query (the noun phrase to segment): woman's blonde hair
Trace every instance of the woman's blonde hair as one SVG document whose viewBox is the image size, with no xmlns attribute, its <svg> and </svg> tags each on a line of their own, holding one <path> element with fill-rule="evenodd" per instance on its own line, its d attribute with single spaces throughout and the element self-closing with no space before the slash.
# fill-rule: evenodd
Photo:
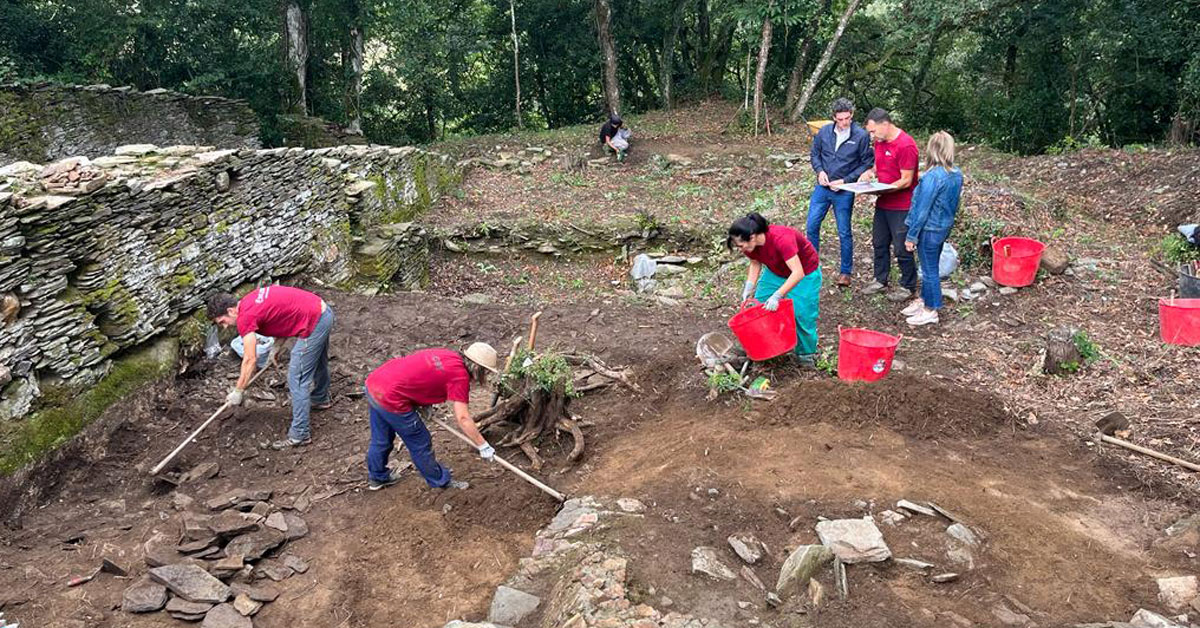
<svg viewBox="0 0 1200 628">
<path fill-rule="evenodd" d="M 948 133 L 944 131 L 935 132 L 930 138 L 927 147 L 928 162 L 930 167 L 941 166 L 948 169 L 954 167 L 955 153 L 955 143 L 953 137 Z"/>
</svg>

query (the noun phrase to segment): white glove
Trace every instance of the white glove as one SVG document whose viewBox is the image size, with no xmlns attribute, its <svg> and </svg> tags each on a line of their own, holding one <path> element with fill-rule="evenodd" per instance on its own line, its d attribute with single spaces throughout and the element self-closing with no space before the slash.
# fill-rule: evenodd
<svg viewBox="0 0 1200 628">
<path fill-rule="evenodd" d="M 495 450 L 493 446 L 485 442 L 485 443 L 477 449 L 480 455 L 484 460 L 491 461 L 495 455 Z"/>
<path fill-rule="evenodd" d="M 226 398 L 226 403 L 232 406 L 238 406 L 242 404 L 244 396 L 243 391 L 235 387 L 236 388 L 231 389 Z"/>
<path fill-rule="evenodd" d="M 741 301 L 744 302 L 752 296 L 756 286 L 754 281 L 747 279 L 744 284 Z"/>
<path fill-rule="evenodd" d="M 780 303 L 781 297 L 777 294 L 773 294 L 767 301 L 763 306 L 766 311 L 773 312 L 778 310 Z"/>
</svg>

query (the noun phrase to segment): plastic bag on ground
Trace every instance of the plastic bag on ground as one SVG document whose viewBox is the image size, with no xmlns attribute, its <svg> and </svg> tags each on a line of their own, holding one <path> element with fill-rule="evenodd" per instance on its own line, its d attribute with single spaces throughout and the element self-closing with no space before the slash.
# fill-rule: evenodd
<svg viewBox="0 0 1200 628">
<path fill-rule="evenodd" d="M 273 337 L 268 337 L 256 334 L 256 364 L 259 369 L 264 368 L 267 364 L 268 359 L 275 340 Z M 244 357 L 244 344 L 241 337 L 236 337 L 231 343 L 231 348 L 238 357 Z"/>
<path fill-rule="evenodd" d="M 956 249 L 948 240 L 944 245 L 939 261 L 938 268 L 940 278 L 944 279 L 950 276 L 959 266 L 959 257 Z"/>
</svg>

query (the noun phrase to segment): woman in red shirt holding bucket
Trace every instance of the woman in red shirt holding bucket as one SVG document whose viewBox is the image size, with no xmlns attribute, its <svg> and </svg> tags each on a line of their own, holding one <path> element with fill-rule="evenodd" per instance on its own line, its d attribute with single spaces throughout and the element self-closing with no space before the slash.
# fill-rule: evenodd
<svg viewBox="0 0 1200 628">
<path fill-rule="evenodd" d="M 815 362 L 817 343 L 817 321 L 819 310 L 819 295 L 822 281 L 817 252 L 808 239 L 796 229 L 780 225 L 769 225 L 767 220 L 758 213 L 751 213 L 733 222 L 728 231 L 727 247 L 731 250 L 735 247 L 751 260 L 742 295 L 743 302 L 753 295 L 769 311 L 776 311 L 782 298 L 792 299 L 797 327 L 797 343 L 795 354 L 802 364 L 812 366 Z"/>
</svg>

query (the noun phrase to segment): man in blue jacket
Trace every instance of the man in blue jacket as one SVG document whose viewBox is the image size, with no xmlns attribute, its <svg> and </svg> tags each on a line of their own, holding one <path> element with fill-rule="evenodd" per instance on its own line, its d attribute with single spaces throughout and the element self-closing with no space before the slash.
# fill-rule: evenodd
<svg viewBox="0 0 1200 628">
<path fill-rule="evenodd" d="M 853 240 L 851 228 L 851 217 L 855 194 L 838 188 L 842 184 L 856 182 L 861 174 L 874 166 L 874 154 L 867 131 L 853 122 L 854 105 L 849 99 L 839 98 L 832 104 L 834 123 L 822 127 L 813 140 L 810 163 L 817 176 L 817 184 L 811 197 L 806 226 L 807 239 L 820 251 L 820 228 L 830 206 L 833 206 L 840 243 L 840 274 L 835 282 L 840 287 L 850 287 L 853 258 Z"/>
</svg>

